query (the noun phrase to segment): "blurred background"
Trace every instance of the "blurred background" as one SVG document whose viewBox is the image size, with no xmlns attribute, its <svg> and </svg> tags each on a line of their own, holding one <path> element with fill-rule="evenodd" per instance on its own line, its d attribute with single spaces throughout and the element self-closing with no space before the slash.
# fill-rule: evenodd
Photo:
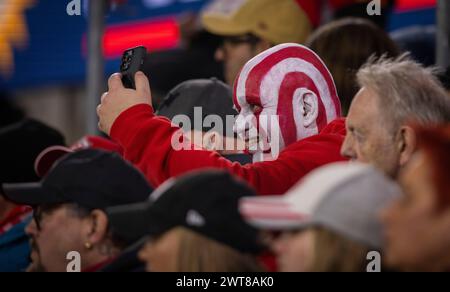
<svg viewBox="0 0 450 292">
<path fill-rule="evenodd" d="M 81 15 L 68 15 L 66 10 L 70 0 L 0 0 L 0 119 L 2 124 L 6 124 L 24 114 L 41 120 L 64 133 L 69 144 L 88 132 L 95 132 L 95 93 L 105 91 L 107 77 L 118 70 L 121 55 L 124 50 L 139 45 L 145 45 L 150 52 L 146 70 L 157 102 L 174 86 L 187 79 L 215 77 L 223 80 L 222 65 L 214 59 L 214 52 L 221 43 L 221 39 L 203 30 L 198 15 L 210 1 L 206 0 L 119 0 L 115 1 L 97 0 L 80 0 Z M 335 19 L 347 16 L 358 16 L 368 18 L 391 34 L 394 40 L 400 39 L 404 42 L 419 42 L 416 46 L 421 61 L 427 65 L 435 65 L 437 14 L 437 0 L 407 0 L 383 1 L 383 11 L 381 16 L 368 16 L 366 8 L 369 1 L 359 0 L 296 0 L 308 16 L 314 28 Z"/>
</svg>

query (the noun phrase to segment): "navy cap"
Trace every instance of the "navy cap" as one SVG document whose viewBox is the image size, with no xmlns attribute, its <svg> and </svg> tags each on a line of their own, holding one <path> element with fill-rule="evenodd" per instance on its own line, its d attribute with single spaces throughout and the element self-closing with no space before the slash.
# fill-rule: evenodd
<svg viewBox="0 0 450 292">
<path fill-rule="evenodd" d="M 3 184 L 3 195 L 13 202 L 20 204 L 35 206 L 47 204 L 74 203 L 89 209 L 104 209 L 111 206 L 130 204 L 147 200 L 153 190 L 143 175 L 130 164 L 122 159 L 118 154 L 92 149 L 79 151 L 69 154 L 59 161 L 44 179 L 40 182 L 35 183 Z"/>
<path fill-rule="evenodd" d="M 35 174 L 34 167 L 34 162 L 39 153 L 48 147 L 56 145 L 65 145 L 64 137 L 60 132 L 36 120 L 30 119 L 26 119 L 17 123 L 4 127 L 0 128 L 0 143 L 1 147 L 0 156 L 0 185 L 3 183 L 18 183 L 35 181 L 39 181 L 39 177 Z"/>
<path fill-rule="evenodd" d="M 196 172 L 168 181 L 155 191 L 147 202 L 133 205 L 116 207 L 106 209 L 113 234 L 118 238 L 127 242 L 134 242 L 145 236 L 159 236 L 175 227 L 184 227 L 213 240 L 245 253 L 257 254 L 263 250 L 259 240 L 259 231 L 247 224 L 238 211 L 238 203 L 241 197 L 256 195 L 254 191 L 243 182 L 233 177 L 227 171 L 211 170 Z"/>
</svg>

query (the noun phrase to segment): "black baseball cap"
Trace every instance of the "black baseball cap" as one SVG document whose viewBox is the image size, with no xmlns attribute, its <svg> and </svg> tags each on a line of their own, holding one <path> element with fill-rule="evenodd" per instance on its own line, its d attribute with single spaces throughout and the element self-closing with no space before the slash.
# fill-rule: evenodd
<svg viewBox="0 0 450 292">
<path fill-rule="evenodd" d="M 191 121 L 191 130 L 195 130 L 207 132 L 213 127 L 207 127 L 201 124 L 197 126 L 194 122 L 195 112 L 195 108 L 202 108 L 202 122 L 209 115 L 217 115 L 223 120 L 223 129 L 221 134 L 225 136 L 226 134 L 235 135 L 232 127 L 234 123 L 230 125 L 228 132 L 226 126 L 226 116 L 236 116 L 237 112 L 234 110 L 232 98 L 232 89 L 226 84 L 215 78 L 205 79 L 190 80 L 182 83 L 170 91 L 161 104 L 157 112 L 158 115 L 166 117 L 172 120 L 177 115 L 187 115 Z"/>
<path fill-rule="evenodd" d="M 16 123 L 0 128 L 0 143 L 1 147 L 0 156 L 0 185 L 4 183 L 16 183 L 40 181 L 34 170 L 34 163 L 37 156 L 45 149 L 51 146 L 60 145 L 65 145 L 65 140 L 62 134 L 57 130 L 43 123 L 33 119 L 25 119 Z"/>
<path fill-rule="evenodd" d="M 194 172 L 176 179 L 169 180 L 154 192 L 147 202 L 125 206 L 114 207 L 106 209 L 113 235 L 126 242 L 135 242 L 146 236 L 158 236 L 176 227 L 184 227 L 208 238 L 228 246 L 244 253 L 258 254 L 264 249 L 260 243 L 258 231 L 245 222 L 238 209 L 238 203 L 241 197 L 254 196 L 255 192 L 243 182 L 233 177 L 229 173 L 212 169 L 198 172 Z"/>
<path fill-rule="evenodd" d="M 3 184 L 3 194 L 11 201 L 19 204 L 35 206 L 41 205 L 67 203 L 74 203 L 89 209 L 105 209 L 111 206 L 130 204 L 147 200 L 152 191 L 152 189 L 143 175 L 130 164 L 122 159 L 118 154 L 91 149 L 74 152 L 67 155 L 59 161 L 42 181 L 37 183 Z"/>
</svg>

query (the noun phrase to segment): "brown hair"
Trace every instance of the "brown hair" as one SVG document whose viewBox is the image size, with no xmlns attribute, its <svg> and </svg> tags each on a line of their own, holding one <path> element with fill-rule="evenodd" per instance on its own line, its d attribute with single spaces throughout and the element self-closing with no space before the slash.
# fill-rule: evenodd
<svg viewBox="0 0 450 292">
<path fill-rule="evenodd" d="M 357 242 L 348 239 L 336 233 L 326 229 L 320 228 L 313 228 L 314 244 L 314 252 L 313 261 L 309 269 L 312 272 L 366 272 L 367 263 L 366 258 L 368 253 L 373 250 L 366 246 Z"/>
<path fill-rule="evenodd" d="M 180 272 L 263 272 L 264 270 L 255 257 L 251 255 L 244 254 L 218 242 L 212 240 L 185 228 L 177 228 L 175 232 L 180 234 L 180 250 L 177 270 Z"/>
<path fill-rule="evenodd" d="M 425 155 L 430 161 L 432 165 L 432 177 L 436 192 L 438 196 L 438 209 L 441 211 L 450 208 L 450 182 L 449 178 L 450 170 L 450 124 L 430 128 L 416 127 L 418 149 L 423 150 Z"/>
<path fill-rule="evenodd" d="M 317 53 L 324 61 L 334 78 L 343 109 L 344 114 L 347 114 L 348 110 L 353 99 L 359 89 L 356 80 L 356 73 L 366 62 L 372 55 L 379 56 L 386 55 L 389 57 L 395 57 L 400 54 L 400 50 L 389 35 L 372 22 L 361 18 L 346 18 L 332 22 L 320 28 L 311 36 L 307 42 L 307 46 Z"/>
</svg>

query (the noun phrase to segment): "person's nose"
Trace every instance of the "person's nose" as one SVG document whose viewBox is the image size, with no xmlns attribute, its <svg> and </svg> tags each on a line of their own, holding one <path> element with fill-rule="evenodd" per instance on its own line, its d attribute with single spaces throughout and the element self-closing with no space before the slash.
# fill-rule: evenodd
<svg viewBox="0 0 450 292">
<path fill-rule="evenodd" d="M 33 237 L 37 235 L 38 231 L 37 225 L 34 219 L 33 218 L 27 226 L 26 225 L 25 232 L 28 236 Z"/>
<path fill-rule="evenodd" d="M 223 47 L 219 47 L 215 52 L 215 60 L 219 62 L 223 62 L 225 59 L 225 52 Z"/>
<path fill-rule="evenodd" d="M 340 151 L 342 156 L 349 159 L 354 159 L 356 156 L 356 152 L 354 148 L 354 143 L 353 139 L 350 134 L 347 134 L 345 138 Z"/>
<path fill-rule="evenodd" d="M 250 126 L 247 121 L 248 119 L 246 115 L 242 113 L 241 113 L 237 116 L 234 127 L 234 132 L 240 136 L 244 137 L 245 132 L 247 132 L 250 128 Z"/>
<path fill-rule="evenodd" d="M 287 246 L 287 242 L 285 236 L 280 236 L 272 241 L 270 246 L 273 253 L 278 256 L 284 252 L 285 252 Z"/>
<path fill-rule="evenodd" d="M 140 250 L 138 253 L 138 259 L 142 262 L 147 262 L 150 254 L 151 247 L 151 243 L 149 242 L 147 242 Z"/>
<path fill-rule="evenodd" d="M 257 119 L 255 115 L 249 111 L 245 112 L 241 112 L 236 120 L 236 126 L 235 131 L 241 139 L 245 140 L 258 138 L 259 134 L 259 130 L 258 123 Z"/>
</svg>

